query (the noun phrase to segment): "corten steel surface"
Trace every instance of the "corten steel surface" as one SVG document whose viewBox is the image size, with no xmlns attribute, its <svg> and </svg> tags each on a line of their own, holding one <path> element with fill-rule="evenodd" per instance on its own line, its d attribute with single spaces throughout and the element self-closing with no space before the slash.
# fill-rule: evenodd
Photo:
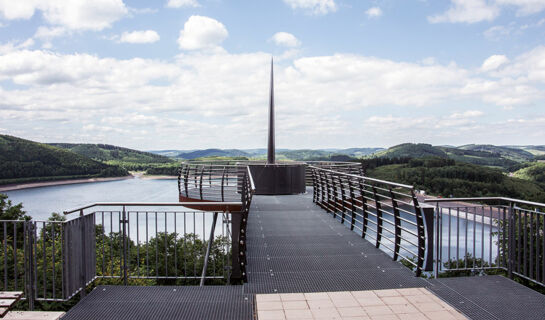
<svg viewBox="0 0 545 320">
<path fill-rule="evenodd" d="M 249 320 L 253 319 L 253 295 L 243 293 L 243 286 L 208 286 L 204 287 L 186 286 L 156 286 L 152 287 L 124 286 L 98 286 L 88 295 L 74 307 L 70 309 L 62 319 L 67 320 L 76 319 L 80 320 L 91 319 L 117 320 L 182 319 L 209 320 L 218 319 Z"/>
<path fill-rule="evenodd" d="M 256 187 L 255 194 L 258 195 L 286 195 L 303 193 L 306 191 L 305 180 L 305 172 L 306 166 L 304 163 L 284 164 L 277 164 L 253 164 L 249 165 Z"/>
</svg>

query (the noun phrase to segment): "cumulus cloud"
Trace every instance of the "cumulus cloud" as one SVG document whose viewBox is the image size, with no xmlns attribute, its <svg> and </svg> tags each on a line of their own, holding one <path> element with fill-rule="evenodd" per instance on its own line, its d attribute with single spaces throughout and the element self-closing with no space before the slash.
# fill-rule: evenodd
<svg viewBox="0 0 545 320">
<path fill-rule="evenodd" d="M 428 17 L 428 21 L 432 23 L 450 22 L 453 23 L 474 23 L 482 21 L 493 21 L 499 14 L 499 8 L 493 4 L 489 4 L 486 0 L 451 0 L 452 3 L 450 8 L 445 12 L 441 14 L 430 16 Z"/>
<path fill-rule="evenodd" d="M 300 45 L 300 42 L 293 34 L 285 32 L 276 32 L 271 39 L 275 44 L 279 46 L 290 47 L 296 47 Z"/>
<path fill-rule="evenodd" d="M 324 15 L 337 10 L 337 6 L 334 0 L 285 0 L 283 1 L 293 9 L 300 9 L 304 10 L 309 13 L 319 15 Z"/>
<path fill-rule="evenodd" d="M 29 19 L 34 15 L 36 11 L 41 11 L 45 20 L 50 24 L 64 27 L 73 30 L 102 30 L 111 26 L 111 24 L 128 14 L 128 10 L 122 0 L 97 0 L 93 1 L 81 0 L 62 1 L 56 0 L 34 0 L 22 1 L 0 0 L 0 12 L 4 18 L 9 20 L 20 19 Z"/>
<path fill-rule="evenodd" d="M 152 43 L 156 42 L 160 40 L 160 36 L 156 31 L 152 30 L 145 30 L 141 31 L 123 32 L 120 38 L 119 37 L 119 42 L 126 43 L 139 44 L 148 43 Z"/>
<path fill-rule="evenodd" d="M 517 15 L 525 15 L 534 14 L 543 11 L 545 8 L 545 2 L 541 0 L 496 0 L 497 4 L 508 6 L 513 6 L 517 8 Z"/>
<path fill-rule="evenodd" d="M 481 67 L 481 70 L 485 72 L 496 70 L 501 66 L 509 62 L 509 59 L 504 55 L 492 55 L 484 61 Z"/>
<path fill-rule="evenodd" d="M 184 27 L 180 32 L 178 43 L 180 48 L 186 50 L 193 50 L 211 48 L 217 47 L 228 35 L 228 31 L 222 23 L 212 18 L 203 16 L 193 15 L 185 22 Z"/>
<path fill-rule="evenodd" d="M 65 140 L 106 142 L 140 146 L 156 146 L 188 148 L 208 146 L 237 147 L 243 145 L 258 147 L 266 142 L 266 113 L 270 54 L 262 52 L 232 54 L 225 51 L 187 51 L 168 62 L 152 59 L 123 59 L 107 58 L 86 54 L 65 54 L 11 47 L 11 51 L 0 54 L 0 81 L 12 81 L 16 86 L 10 90 L 0 87 L 0 101 L 10 120 L 0 119 L 0 126 L 13 134 L 19 129 L 16 119 L 25 120 L 29 128 L 43 125 L 44 118 L 56 124 L 54 132 Z M 483 64 L 489 72 L 483 73 L 482 67 L 467 69 L 451 64 L 398 61 L 353 54 L 337 54 L 326 56 L 308 56 L 278 63 L 275 70 L 276 77 L 278 144 L 287 146 L 338 145 L 338 140 L 348 144 L 360 144 L 364 141 L 379 141 L 384 144 L 406 141 L 408 128 L 422 141 L 428 139 L 467 137 L 467 132 L 493 135 L 479 129 L 480 117 L 486 118 L 482 109 L 472 108 L 451 113 L 444 111 L 442 116 L 430 116 L 430 111 L 453 103 L 461 105 L 486 105 L 501 111 L 505 107 L 525 105 L 529 111 L 545 99 L 542 88 L 545 83 L 545 47 L 538 47 L 519 56 L 509 58 L 498 56 Z M 389 107 L 395 108 L 395 116 L 385 116 L 382 110 Z M 528 132 L 534 135 L 540 125 L 532 123 Z M 454 126 L 457 130 L 441 130 L 435 125 Z M 101 127 L 120 129 L 106 134 Z M 517 130 L 515 125 L 505 127 Z M 87 131 L 78 130 L 86 125 Z M 493 124 L 503 129 L 503 124 Z"/>
<path fill-rule="evenodd" d="M 166 6 L 170 8 L 174 8 L 191 7 L 200 7 L 200 5 L 197 0 L 169 0 Z"/>
<path fill-rule="evenodd" d="M 377 18 L 381 16 L 382 16 L 383 13 L 380 7 L 372 7 L 365 11 L 366 15 L 370 18 Z"/>
<path fill-rule="evenodd" d="M 501 10 L 507 8 L 516 8 L 516 12 L 518 16 L 528 15 L 538 13 L 545 10 L 545 2 L 541 0 L 451 0 L 451 6 L 446 12 L 428 17 L 428 21 L 432 23 L 450 22 L 451 23 L 474 23 L 484 21 L 491 21 L 495 19 L 499 16 Z"/>
</svg>

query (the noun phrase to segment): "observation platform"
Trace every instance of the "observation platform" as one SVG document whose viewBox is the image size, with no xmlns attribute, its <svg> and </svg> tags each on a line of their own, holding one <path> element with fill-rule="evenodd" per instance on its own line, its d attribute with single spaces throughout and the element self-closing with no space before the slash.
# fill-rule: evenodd
<svg viewBox="0 0 545 320">
<path fill-rule="evenodd" d="M 317 314 L 329 319 L 343 319 L 341 313 L 326 313 L 325 306 L 331 302 L 336 312 L 342 312 L 341 308 L 349 308 L 356 313 L 356 306 L 346 306 L 355 296 L 366 297 L 373 294 L 379 294 L 380 309 L 388 313 L 374 314 L 370 310 L 380 310 L 375 306 L 365 306 L 366 298 L 356 299 L 363 313 L 359 319 L 472 319 L 545 319 L 545 296 L 504 277 L 492 276 L 428 279 L 417 277 L 411 271 L 353 231 L 312 202 L 312 192 L 301 195 L 279 196 L 254 196 L 248 219 L 247 252 L 247 281 L 244 285 L 192 287 L 144 287 L 100 286 L 66 313 L 64 319 L 288 319 L 292 316 L 300 320 L 306 316 L 313 320 Z M 329 292 L 330 302 L 326 302 L 310 303 L 311 298 L 320 295 L 282 295 L 288 293 L 312 293 Z M 432 293 L 425 296 L 433 300 L 436 304 L 405 296 L 403 292 L 414 292 L 411 288 Z M 406 301 L 405 307 L 394 307 L 390 304 L 396 301 Z M 325 309 L 320 312 L 312 312 L 312 306 L 321 306 Z M 378 290 L 385 290 L 390 294 L 381 297 Z M 403 299 L 385 299 L 393 296 Z"/>
</svg>

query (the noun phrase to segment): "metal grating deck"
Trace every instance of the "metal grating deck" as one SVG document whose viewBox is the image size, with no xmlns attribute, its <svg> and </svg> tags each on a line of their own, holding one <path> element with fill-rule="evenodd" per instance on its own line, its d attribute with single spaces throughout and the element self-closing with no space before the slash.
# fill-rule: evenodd
<svg viewBox="0 0 545 320">
<path fill-rule="evenodd" d="M 235 320 L 242 319 L 253 319 L 253 295 L 244 294 L 242 286 L 207 286 L 203 287 L 187 286 L 157 286 L 149 287 L 127 286 L 98 286 L 88 295 L 74 307 L 68 311 L 62 320 L 111 319 L 121 320 L 154 319 L 231 319 Z"/>
<path fill-rule="evenodd" d="M 312 193 L 303 195 L 283 196 L 254 196 L 248 222 L 248 244 L 247 248 L 248 270 L 248 282 L 245 286 L 245 292 L 251 293 L 344 291 L 349 290 L 370 290 L 413 287 L 423 287 L 428 284 L 424 279 L 416 277 L 409 269 L 394 261 L 385 253 L 377 249 L 368 241 L 362 238 L 341 224 L 312 202 Z"/>
<path fill-rule="evenodd" d="M 444 278 L 429 280 L 432 285 L 427 288 L 445 301 L 472 319 L 521 319 L 532 320 L 545 319 L 545 296 L 502 276 L 476 276 L 472 277 Z"/>
<path fill-rule="evenodd" d="M 313 203 L 311 194 L 294 196 L 255 196 L 250 211 L 247 240 L 248 282 L 242 286 L 214 286 L 198 287 L 184 286 L 142 287 L 100 286 L 69 311 L 63 319 L 248 319 L 254 319 L 254 298 L 256 293 L 274 293 L 375 290 L 414 287 L 427 287 L 442 299 L 472 319 L 545 319 L 545 296 L 503 277 L 495 276 L 448 278 L 429 280 L 415 277 L 414 273 L 364 239 L 341 224 Z"/>
</svg>

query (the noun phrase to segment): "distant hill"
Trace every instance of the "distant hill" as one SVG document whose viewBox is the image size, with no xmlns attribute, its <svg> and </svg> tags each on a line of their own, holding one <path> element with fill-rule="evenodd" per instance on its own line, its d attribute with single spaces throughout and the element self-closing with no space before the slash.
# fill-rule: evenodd
<svg viewBox="0 0 545 320">
<path fill-rule="evenodd" d="M 30 181 L 39 181 L 74 178 L 102 177 L 117 176 L 123 176 L 129 173 L 120 167 L 104 164 L 68 150 L 7 135 L 0 135 L 0 184 L 15 183 Z"/>
<path fill-rule="evenodd" d="M 207 149 L 203 150 L 198 150 L 190 152 L 181 153 L 176 156 L 182 159 L 191 160 L 199 158 L 220 157 L 250 157 L 250 154 L 240 150 L 236 149 Z"/>
<path fill-rule="evenodd" d="M 161 155 L 111 145 L 103 144 L 80 144 L 58 143 L 50 143 L 49 145 L 69 150 L 76 153 L 95 160 L 106 163 L 114 161 L 120 161 L 132 163 L 168 163 L 175 162 L 171 158 Z"/>
<path fill-rule="evenodd" d="M 424 160 L 415 159 L 403 164 L 393 164 L 380 166 L 367 171 L 367 175 L 371 177 L 413 185 L 418 189 L 437 195 L 445 197 L 451 197 L 504 196 L 533 201 L 545 202 L 545 190 L 542 185 L 532 181 L 528 181 L 508 176 L 499 170 L 471 164 L 456 162 L 450 159 L 431 158 Z"/>
<path fill-rule="evenodd" d="M 503 158 L 508 159 L 519 162 L 531 160 L 534 156 L 533 154 L 527 151 L 513 147 L 509 147 L 489 145 L 481 145 L 469 144 L 471 145 L 466 145 L 458 147 L 458 149 L 466 150 L 479 151 L 491 153 Z"/>
<path fill-rule="evenodd" d="M 447 158 L 448 156 L 446 152 L 442 150 L 438 147 L 435 147 L 429 144 L 421 144 L 406 143 L 397 145 L 373 154 L 373 156 L 379 157 L 396 158 L 421 158 L 432 157 Z"/>
</svg>

